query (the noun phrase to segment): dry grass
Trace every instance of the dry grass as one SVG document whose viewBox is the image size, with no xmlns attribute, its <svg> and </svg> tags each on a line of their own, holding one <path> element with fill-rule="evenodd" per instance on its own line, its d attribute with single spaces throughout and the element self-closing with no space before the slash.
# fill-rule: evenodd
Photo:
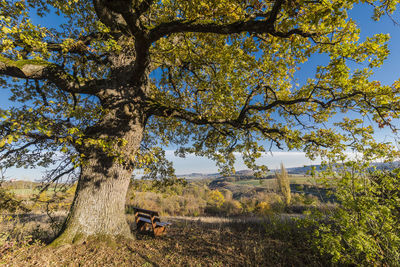
<svg viewBox="0 0 400 267">
<path fill-rule="evenodd" d="M 276 227 L 276 224 L 271 224 L 271 219 L 255 222 L 238 220 L 201 218 L 196 220 L 183 217 L 169 218 L 168 221 L 173 221 L 166 236 L 155 237 L 148 235 L 136 234 L 136 240 L 127 240 L 122 238 L 113 243 L 95 240 L 54 249 L 46 247 L 43 243 L 36 243 L 30 238 L 26 240 L 20 237 L 18 241 L 7 246 L 0 244 L 0 265 L 9 266 L 299 266 L 322 265 L 306 244 L 296 236 L 292 236 L 291 231 L 296 228 L 290 220 L 282 220 L 283 225 L 290 228 L 274 229 L 271 233 L 271 226 Z M 51 235 L 51 231 L 43 231 L 50 228 L 47 221 L 40 222 L 43 236 L 47 234 Z M 26 229 L 24 233 L 29 235 L 33 228 Z M 25 221 L 25 226 L 36 221 Z M 128 216 L 128 221 L 133 222 L 132 216 Z M 279 234 L 283 230 L 281 239 Z"/>
</svg>

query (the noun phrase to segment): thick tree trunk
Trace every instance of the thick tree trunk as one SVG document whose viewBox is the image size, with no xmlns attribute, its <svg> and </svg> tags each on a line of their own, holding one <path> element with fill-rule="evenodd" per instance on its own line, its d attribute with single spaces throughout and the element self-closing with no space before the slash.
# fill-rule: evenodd
<svg viewBox="0 0 400 267">
<path fill-rule="evenodd" d="M 120 161 L 115 156 L 111 156 L 106 152 L 91 146 L 84 146 L 79 149 L 85 154 L 85 161 L 81 167 L 81 171 L 74 200 L 71 207 L 70 212 L 59 236 L 53 241 L 53 245 L 59 245 L 81 241 L 91 237 L 105 238 L 121 236 L 132 238 L 129 225 L 127 223 L 125 213 L 125 202 L 127 191 L 133 170 L 132 162 L 126 161 Z M 144 124 L 144 118 L 136 115 L 135 118 L 127 120 L 121 119 L 125 115 L 118 112 L 113 112 L 108 114 L 102 123 L 101 123 L 93 130 L 99 138 L 107 137 L 115 140 L 119 137 L 127 142 L 122 146 L 115 145 L 113 149 L 121 154 L 125 160 L 133 157 L 139 148 L 143 134 Z"/>
<path fill-rule="evenodd" d="M 114 164 L 106 170 L 99 169 L 96 163 L 91 162 L 88 166 L 83 167 L 81 177 L 78 183 L 76 195 L 69 214 L 62 231 L 61 235 L 56 239 L 55 243 L 72 243 L 91 236 L 120 236 L 131 237 L 130 229 L 126 221 L 125 214 L 125 199 L 132 172 L 118 164 Z"/>
</svg>

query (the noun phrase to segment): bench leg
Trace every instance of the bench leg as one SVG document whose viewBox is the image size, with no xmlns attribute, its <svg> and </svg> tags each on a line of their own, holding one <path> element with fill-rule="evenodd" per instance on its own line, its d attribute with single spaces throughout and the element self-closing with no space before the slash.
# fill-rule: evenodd
<svg viewBox="0 0 400 267">
<path fill-rule="evenodd" d="M 141 232 L 144 232 L 149 230 L 150 228 L 149 224 L 145 222 L 141 221 L 137 222 L 137 230 Z"/>
<path fill-rule="evenodd" d="M 163 226 L 158 227 L 154 228 L 154 235 L 156 236 L 160 236 L 165 234 L 166 232 L 165 230 L 167 229 Z"/>
</svg>

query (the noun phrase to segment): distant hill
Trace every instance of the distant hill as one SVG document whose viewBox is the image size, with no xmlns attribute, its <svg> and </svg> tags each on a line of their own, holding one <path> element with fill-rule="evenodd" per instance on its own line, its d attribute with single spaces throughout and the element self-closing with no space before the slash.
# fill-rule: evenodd
<svg viewBox="0 0 400 267">
<path fill-rule="evenodd" d="M 315 167 L 316 170 L 319 171 L 323 170 L 323 167 L 320 165 L 308 165 L 310 166 L 297 167 L 291 168 L 287 168 L 287 172 L 290 174 L 306 174 L 310 172 L 313 167 Z M 382 169 L 392 170 L 392 169 L 400 167 L 400 161 L 395 161 L 397 162 L 381 163 L 372 163 L 372 165 L 379 169 L 384 170 Z M 338 167 L 340 166 L 339 164 Z"/>
<path fill-rule="evenodd" d="M 176 176 L 180 178 L 193 179 L 213 179 L 218 178 L 223 176 L 219 173 L 213 173 L 209 174 L 201 173 L 192 173 L 190 174 L 186 174 L 178 175 Z M 241 171 L 236 171 L 236 173 L 230 176 L 234 177 L 253 177 L 254 175 L 254 171 L 250 170 L 239 170 Z"/>
<path fill-rule="evenodd" d="M 288 174 L 305 174 L 309 173 L 312 169 L 314 166 L 317 171 L 323 170 L 322 169 L 321 165 L 310 165 L 301 167 L 286 168 Z"/>
<path fill-rule="evenodd" d="M 321 171 L 323 169 L 321 165 L 306 165 L 308 166 L 298 167 L 286 168 L 287 172 L 290 174 L 300 175 L 304 175 L 309 173 L 314 166 L 317 171 Z M 202 173 L 193 173 L 189 174 L 177 175 L 181 178 L 192 179 L 213 179 L 218 178 L 223 176 L 219 173 L 206 174 Z M 378 169 L 389 169 L 389 170 L 400 167 L 400 160 L 395 162 L 387 163 L 372 163 Z M 230 176 L 235 177 L 249 177 L 249 178 L 254 176 L 254 171 L 250 170 L 239 170 L 234 174 Z M 272 172 L 279 171 L 279 169 L 274 169 L 270 171 Z"/>
</svg>

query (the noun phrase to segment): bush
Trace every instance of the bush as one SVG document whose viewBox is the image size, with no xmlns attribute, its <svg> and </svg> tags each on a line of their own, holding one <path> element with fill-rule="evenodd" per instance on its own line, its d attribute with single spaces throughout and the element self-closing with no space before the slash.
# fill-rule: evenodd
<svg viewBox="0 0 400 267">
<path fill-rule="evenodd" d="M 13 193 L 7 192 L 4 188 L 0 187 L 0 211 L 5 210 L 11 212 L 22 211 L 26 212 L 30 210 L 24 205 L 22 201 L 17 199 Z"/>
<path fill-rule="evenodd" d="M 225 215 L 238 215 L 242 213 L 242 206 L 240 202 L 236 200 L 231 199 L 227 199 L 220 208 Z"/>
<path fill-rule="evenodd" d="M 209 192 L 208 203 L 209 205 L 214 206 L 220 208 L 223 204 L 225 202 L 225 198 L 223 194 L 218 190 L 213 190 Z"/>
<path fill-rule="evenodd" d="M 362 172 L 360 165 L 356 162 L 347 163 L 342 172 L 342 178 L 337 181 L 335 194 L 339 202 L 340 206 L 326 215 L 314 212 L 315 219 L 314 223 L 319 226 L 315 233 L 316 240 L 315 244 L 321 253 L 329 255 L 334 263 L 365 265 L 399 266 L 400 260 L 400 168 L 392 171 L 375 171 L 368 173 Z"/>
</svg>

